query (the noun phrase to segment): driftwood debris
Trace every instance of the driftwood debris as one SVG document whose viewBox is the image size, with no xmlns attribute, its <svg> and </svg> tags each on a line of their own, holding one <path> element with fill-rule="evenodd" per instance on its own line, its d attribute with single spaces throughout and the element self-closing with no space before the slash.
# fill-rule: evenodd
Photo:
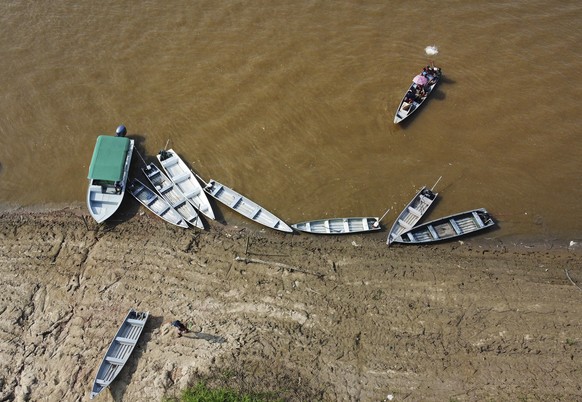
<svg viewBox="0 0 582 402">
<path fill-rule="evenodd" d="M 565 269 L 565 273 L 569 281 L 581 291 L 582 291 L 582 288 L 575 283 L 571 278 L 569 274 L 567 269 Z"/>
</svg>

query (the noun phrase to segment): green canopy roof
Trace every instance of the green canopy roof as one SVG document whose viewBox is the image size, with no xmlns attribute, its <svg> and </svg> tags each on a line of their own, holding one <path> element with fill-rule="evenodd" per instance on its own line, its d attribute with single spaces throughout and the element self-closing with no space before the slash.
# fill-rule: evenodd
<svg viewBox="0 0 582 402">
<path fill-rule="evenodd" d="M 88 178 L 92 179 L 108 181 L 121 181 L 123 177 L 124 167 L 128 150 L 130 145 L 130 139 L 123 137 L 117 137 L 106 135 L 100 135 L 97 140 L 89 170 Z"/>
</svg>

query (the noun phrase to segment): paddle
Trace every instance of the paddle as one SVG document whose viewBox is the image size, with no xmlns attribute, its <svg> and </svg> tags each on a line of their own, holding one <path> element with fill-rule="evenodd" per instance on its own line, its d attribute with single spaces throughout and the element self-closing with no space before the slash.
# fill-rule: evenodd
<svg viewBox="0 0 582 402">
<path fill-rule="evenodd" d="M 436 186 L 442 178 L 442 176 L 440 176 L 438 180 L 436 182 L 431 189 L 432 192 Z"/>
<path fill-rule="evenodd" d="M 147 164 L 145 160 L 137 149 L 135 149 L 136 152 L 142 161 L 145 166 L 147 166 Z"/>
<path fill-rule="evenodd" d="M 191 172 L 206 186 L 209 184 L 199 176 L 194 170 L 190 169 Z"/>
<path fill-rule="evenodd" d="M 372 226 L 375 228 L 377 228 L 379 226 L 380 222 L 387 214 L 392 208 L 393 207 L 391 207 L 386 210 L 386 211 L 382 216 L 382 217 L 376 220 Z"/>
</svg>

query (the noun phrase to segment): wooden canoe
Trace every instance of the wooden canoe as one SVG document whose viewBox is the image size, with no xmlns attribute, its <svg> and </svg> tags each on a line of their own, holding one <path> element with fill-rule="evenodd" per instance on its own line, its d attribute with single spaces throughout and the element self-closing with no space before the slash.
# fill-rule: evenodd
<svg viewBox="0 0 582 402">
<path fill-rule="evenodd" d="M 427 99 L 441 80 L 442 76 L 442 72 L 440 68 L 436 67 L 436 72 L 433 72 L 432 79 L 425 87 L 425 91 L 424 96 L 420 96 L 414 97 L 414 102 L 406 102 L 409 92 L 415 93 L 421 86 L 413 82 L 403 97 L 396 111 L 394 119 L 394 123 L 397 124 L 401 122 L 413 114 Z"/>
<path fill-rule="evenodd" d="M 93 385 L 90 397 L 92 399 L 99 394 L 110 385 L 125 365 L 134 349 L 142 332 L 150 312 L 140 312 L 130 309 L 127 315 L 106 352 L 97 372 Z"/>
<path fill-rule="evenodd" d="M 387 244 L 389 245 L 401 234 L 410 230 L 418 223 L 428 210 L 437 197 L 439 193 L 433 193 L 432 190 L 428 189 L 424 185 L 402 211 L 396 219 L 389 232 L 387 239 Z"/>
<path fill-rule="evenodd" d="M 157 166 L 152 163 L 148 163 L 142 170 L 144 174 L 158 192 L 184 219 L 188 223 L 193 226 L 204 229 L 203 223 L 192 205 L 175 185 Z"/>
<path fill-rule="evenodd" d="M 133 195 L 136 200 L 149 210 L 159 217 L 167 222 L 180 227 L 187 228 L 187 224 L 180 214 L 171 206 L 167 200 L 160 196 L 136 178 L 131 180 L 127 190 Z"/>
<path fill-rule="evenodd" d="M 200 212 L 210 219 L 215 220 L 215 216 L 209 201 L 202 187 L 190 169 L 185 163 L 177 154 L 173 149 L 161 151 L 157 156 L 162 167 L 168 176 L 175 184 L 193 206 Z"/>
<path fill-rule="evenodd" d="M 291 227 L 299 231 L 314 234 L 348 234 L 363 233 L 373 231 L 380 230 L 379 219 L 376 217 L 350 217 L 348 218 L 338 218 L 315 220 L 292 224 Z"/>
<path fill-rule="evenodd" d="M 288 233 L 294 232 L 286 223 L 264 208 L 230 188 L 220 183 L 215 180 L 211 179 L 204 188 L 207 193 L 225 205 L 244 216 L 260 224 L 276 230 Z"/>
<path fill-rule="evenodd" d="M 393 242 L 397 243 L 418 244 L 430 243 L 453 239 L 475 233 L 491 227 L 496 224 L 485 209 L 480 208 L 452 215 L 442 218 L 417 226 L 406 232 L 394 238 Z"/>
</svg>

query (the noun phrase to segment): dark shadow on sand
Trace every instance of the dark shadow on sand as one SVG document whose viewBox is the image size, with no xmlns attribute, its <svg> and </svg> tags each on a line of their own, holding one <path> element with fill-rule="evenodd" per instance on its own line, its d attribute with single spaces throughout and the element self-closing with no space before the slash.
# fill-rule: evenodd
<svg viewBox="0 0 582 402">
<path fill-rule="evenodd" d="M 226 339 L 220 336 L 205 333 L 201 332 L 192 332 L 184 334 L 181 336 L 193 339 L 200 339 L 205 340 L 211 343 L 216 343 L 221 344 L 226 342 Z"/>
</svg>

